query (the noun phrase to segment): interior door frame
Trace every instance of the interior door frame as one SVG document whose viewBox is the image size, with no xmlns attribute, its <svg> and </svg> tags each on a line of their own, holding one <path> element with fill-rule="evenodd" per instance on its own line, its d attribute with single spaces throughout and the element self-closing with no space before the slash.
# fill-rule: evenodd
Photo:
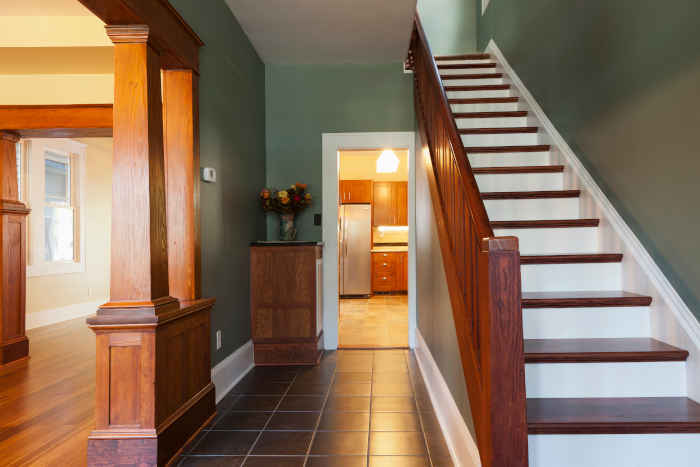
<svg viewBox="0 0 700 467">
<path fill-rule="evenodd" d="M 411 349 L 415 348 L 417 322 L 416 252 L 415 199 L 415 132 L 364 132 L 360 133 L 322 133 L 322 238 L 324 243 L 323 250 L 323 317 L 324 349 L 333 350 L 338 348 L 339 341 L 338 330 L 338 231 L 339 175 L 339 150 L 373 149 L 380 148 L 408 149 L 409 170 L 408 191 L 408 219 L 409 229 L 408 264 L 408 344 Z"/>
</svg>

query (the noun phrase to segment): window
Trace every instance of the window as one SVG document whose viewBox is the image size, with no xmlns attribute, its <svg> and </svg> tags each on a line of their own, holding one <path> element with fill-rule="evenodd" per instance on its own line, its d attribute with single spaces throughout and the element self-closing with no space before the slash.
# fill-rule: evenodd
<svg viewBox="0 0 700 467">
<path fill-rule="evenodd" d="M 70 140 L 50 139 L 32 139 L 25 144 L 28 159 L 26 176 L 29 187 L 28 207 L 32 209 L 29 220 L 29 275 L 42 275 L 80 272 L 84 272 L 84 257 L 82 245 L 82 229 L 83 223 L 81 218 L 82 184 L 82 176 L 84 172 L 85 145 Z"/>
</svg>

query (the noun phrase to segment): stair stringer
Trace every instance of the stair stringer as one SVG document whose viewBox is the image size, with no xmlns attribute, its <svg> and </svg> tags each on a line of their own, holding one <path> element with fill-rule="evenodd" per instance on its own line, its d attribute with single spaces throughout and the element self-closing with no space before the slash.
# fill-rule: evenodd
<svg viewBox="0 0 700 467">
<path fill-rule="evenodd" d="M 528 125 L 541 125 L 540 144 L 551 144 L 552 164 L 565 164 L 564 189 L 581 189 L 580 206 L 580 218 L 600 218 L 599 243 L 601 251 L 618 251 L 624 254 L 622 265 L 622 285 L 624 290 L 631 290 L 654 298 L 650 307 L 652 337 L 687 350 L 690 354 L 686 364 L 687 397 L 700 402 L 700 324 L 651 256 L 550 120 L 513 69 L 492 38 L 484 51 L 491 54 L 498 64 L 496 71 L 504 73 L 504 82 L 512 85 L 510 95 L 520 97 L 519 107 L 523 110 L 528 110 Z"/>
</svg>

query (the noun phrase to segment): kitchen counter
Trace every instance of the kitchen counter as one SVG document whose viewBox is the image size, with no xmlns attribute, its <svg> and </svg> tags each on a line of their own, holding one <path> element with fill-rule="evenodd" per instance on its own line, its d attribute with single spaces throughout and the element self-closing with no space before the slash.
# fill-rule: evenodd
<svg viewBox="0 0 700 467">
<path fill-rule="evenodd" d="M 371 250 L 372 253 L 389 252 L 406 252 L 408 251 L 408 247 L 407 245 L 401 246 L 402 245 L 395 246 L 391 245 L 393 246 L 374 246 Z"/>
</svg>

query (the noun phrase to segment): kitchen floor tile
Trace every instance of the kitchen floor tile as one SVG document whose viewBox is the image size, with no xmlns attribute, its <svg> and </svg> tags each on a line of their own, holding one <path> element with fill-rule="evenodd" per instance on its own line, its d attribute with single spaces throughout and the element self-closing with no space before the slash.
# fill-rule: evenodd
<svg viewBox="0 0 700 467">
<path fill-rule="evenodd" d="M 305 455 L 307 451 L 313 435 L 312 431 L 264 431 L 250 453 L 256 455 Z"/>
</svg>

